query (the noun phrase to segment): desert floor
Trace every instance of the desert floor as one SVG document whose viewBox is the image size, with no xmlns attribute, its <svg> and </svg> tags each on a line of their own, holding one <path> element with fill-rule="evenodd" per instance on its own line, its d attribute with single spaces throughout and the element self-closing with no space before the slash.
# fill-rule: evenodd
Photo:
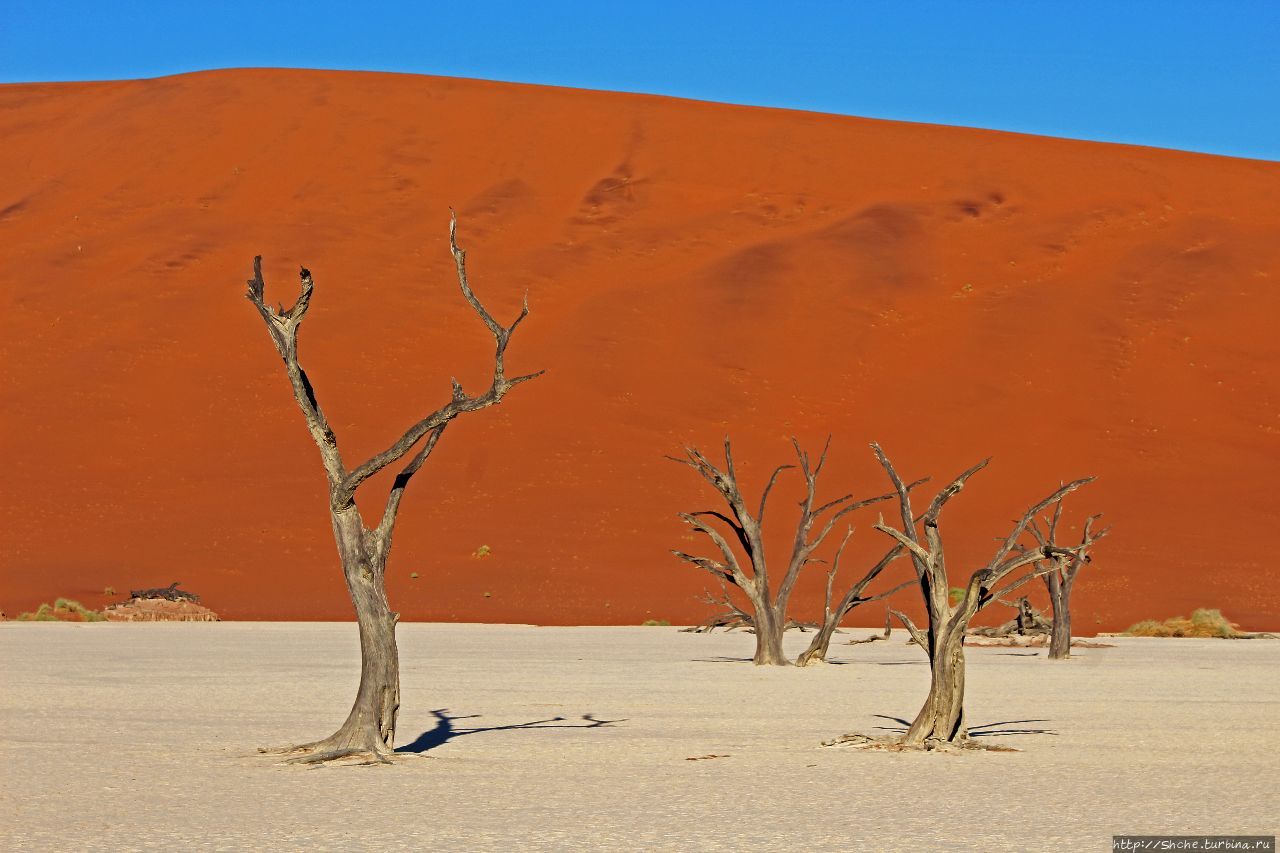
<svg viewBox="0 0 1280 853">
<path fill-rule="evenodd" d="M 359 673 L 354 624 L 225 623 L 164 625 L 0 624 L 0 848 L 172 849 L 323 848 L 707 850 L 1105 850 L 1113 833 L 1273 833 L 1277 830 L 1280 723 L 1280 641 L 1128 640 L 1055 664 L 1021 649 L 970 649 L 968 718 L 978 731 L 1022 752 L 937 755 L 871 753 L 819 747 L 820 741 L 848 731 L 882 733 L 915 713 L 928 687 L 922 655 L 895 636 L 889 643 L 833 645 L 835 665 L 804 670 L 753 668 L 749 634 L 689 635 L 670 628 L 544 628 L 500 625 L 406 624 L 400 629 L 403 682 L 399 745 L 414 752 L 394 767 L 284 767 L 254 749 L 327 735 L 345 715 Z M 788 644 L 796 652 L 808 638 L 793 633 Z"/>
</svg>

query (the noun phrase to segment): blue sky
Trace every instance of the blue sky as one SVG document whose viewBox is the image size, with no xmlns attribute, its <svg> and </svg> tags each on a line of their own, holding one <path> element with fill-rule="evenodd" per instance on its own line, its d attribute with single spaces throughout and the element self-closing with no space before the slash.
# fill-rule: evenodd
<svg viewBox="0 0 1280 853">
<path fill-rule="evenodd" d="M 1280 160 L 1280 0 L 1087 0 L 983 2 L 751 2 L 562 2 L 558 0 L 515 2 L 277 3 L 217 2 L 77 2 L 0 0 L 0 82 L 138 78 L 215 68 L 276 66 L 398 71 L 671 95 L 697 99 L 989 128 Z"/>
</svg>

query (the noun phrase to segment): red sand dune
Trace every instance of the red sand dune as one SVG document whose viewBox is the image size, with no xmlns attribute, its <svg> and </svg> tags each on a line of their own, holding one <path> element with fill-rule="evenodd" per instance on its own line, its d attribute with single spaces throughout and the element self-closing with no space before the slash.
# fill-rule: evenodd
<svg viewBox="0 0 1280 853">
<path fill-rule="evenodd" d="M 458 294 L 447 249 L 448 206 L 456 206 L 476 288 L 497 314 L 512 317 L 526 289 L 533 311 L 510 350 L 512 371 L 548 370 L 498 408 L 457 421 L 407 495 L 389 574 L 390 596 L 407 619 L 586 623 L 689 622 L 710 612 L 694 596 L 716 584 L 667 553 L 691 545 L 676 512 L 716 506 L 695 474 L 662 458 L 690 441 L 712 452 L 731 433 L 750 490 L 790 454 L 790 434 L 812 447 L 835 435 L 824 494 L 879 493 L 887 486 L 866 445 L 880 440 L 908 477 L 947 478 L 987 454 L 995 459 L 943 516 L 953 567 L 973 565 L 1022 509 L 1068 477 L 1099 475 L 1067 508 L 1072 524 L 1099 510 L 1116 526 L 1077 590 L 1076 626 L 1087 632 L 1216 605 L 1248 628 L 1275 628 L 1280 616 L 1277 571 L 1260 535 L 1276 526 L 1279 455 L 1280 164 L 1002 133 L 582 91 L 387 74 L 238 70 L 143 81 L 0 86 L 0 241 L 3 455 L 0 607 L 12 614 L 60 594 L 102 605 L 101 591 L 181 582 L 226 618 L 345 619 L 351 615 L 329 530 L 323 473 L 260 319 L 242 295 L 254 253 L 263 253 L 269 299 L 291 302 L 302 262 L 318 281 L 301 353 L 351 466 L 385 447 L 411 422 L 446 399 L 452 374 L 474 389 L 487 377 L 491 343 Z M 859 517 L 848 572 L 885 546 L 872 513 Z M 819 602 L 820 566 L 796 599 L 796 615 L 812 614 Z M 364 507 L 381 506 L 387 477 L 364 487 Z M 777 504 L 773 533 L 785 548 L 784 504 Z"/>
</svg>

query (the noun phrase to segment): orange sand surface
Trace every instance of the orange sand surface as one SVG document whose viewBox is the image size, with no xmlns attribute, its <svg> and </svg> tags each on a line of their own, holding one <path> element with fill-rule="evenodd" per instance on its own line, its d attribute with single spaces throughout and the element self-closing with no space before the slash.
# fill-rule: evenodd
<svg viewBox="0 0 1280 853">
<path fill-rule="evenodd" d="M 1214 606 L 1250 630 L 1280 622 L 1276 566 L 1257 538 L 1276 524 L 1280 462 L 1280 291 L 1280 164 L 991 132 L 626 95 L 403 75 L 241 69 L 143 81 L 0 86 L 0 451 L 7 467 L 0 491 L 0 606 L 10 615 L 61 594 L 101 607 L 107 584 L 121 590 L 180 581 L 225 619 L 344 619 L 351 615 L 327 521 L 325 479 L 261 320 L 242 296 L 253 254 L 263 254 L 269 300 L 292 302 L 300 263 L 312 269 L 318 286 L 301 338 L 302 355 L 350 467 L 389 445 L 410 423 L 448 399 L 450 375 L 476 390 L 488 377 L 491 340 L 459 296 L 447 247 L 448 207 L 456 207 L 474 286 L 499 317 L 512 318 L 526 290 L 533 310 L 507 356 L 511 372 L 549 371 L 496 408 L 457 421 L 408 491 L 388 573 L 389 595 L 405 619 L 563 623 L 691 622 L 709 613 L 694 597 L 716 584 L 667 552 L 692 547 L 677 511 L 718 508 L 706 483 L 663 457 L 691 441 L 711 451 L 732 434 L 741 475 L 752 494 L 789 454 L 788 435 L 814 448 L 835 435 L 823 495 L 886 490 L 866 443 L 880 440 L 905 476 L 947 478 L 988 454 L 995 458 L 943 515 L 952 567 L 973 566 L 1018 513 L 1067 477 L 1099 476 L 1067 506 L 1071 527 L 1098 510 L 1116 527 L 1077 586 L 1075 626 L 1080 634 Z M 844 560 L 850 574 L 885 546 L 864 514 Z M 816 566 L 793 600 L 795 616 L 810 618 L 820 604 L 822 569 Z M 778 491 L 772 533 L 783 550 L 794 489 Z M 389 471 L 362 490 L 365 511 L 377 513 L 391 478 Z"/>
</svg>

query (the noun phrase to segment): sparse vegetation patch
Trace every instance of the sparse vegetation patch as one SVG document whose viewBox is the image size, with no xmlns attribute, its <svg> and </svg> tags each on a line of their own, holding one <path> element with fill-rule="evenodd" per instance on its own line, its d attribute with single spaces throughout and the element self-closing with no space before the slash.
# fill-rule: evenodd
<svg viewBox="0 0 1280 853">
<path fill-rule="evenodd" d="M 1162 621 L 1146 620 L 1132 626 L 1123 633 L 1127 636 L 1154 637 L 1218 638 L 1233 639 L 1276 638 L 1275 634 L 1240 632 L 1237 624 L 1231 622 L 1217 609 L 1200 608 L 1193 611 L 1190 618 L 1175 616 Z"/>
<path fill-rule="evenodd" d="M 80 602 L 60 597 L 53 604 L 43 603 L 33 612 L 25 612 L 18 615 L 15 621 L 72 621 L 95 622 L 105 621 L 101 612 L 84 607 Z"/>
</svg>

